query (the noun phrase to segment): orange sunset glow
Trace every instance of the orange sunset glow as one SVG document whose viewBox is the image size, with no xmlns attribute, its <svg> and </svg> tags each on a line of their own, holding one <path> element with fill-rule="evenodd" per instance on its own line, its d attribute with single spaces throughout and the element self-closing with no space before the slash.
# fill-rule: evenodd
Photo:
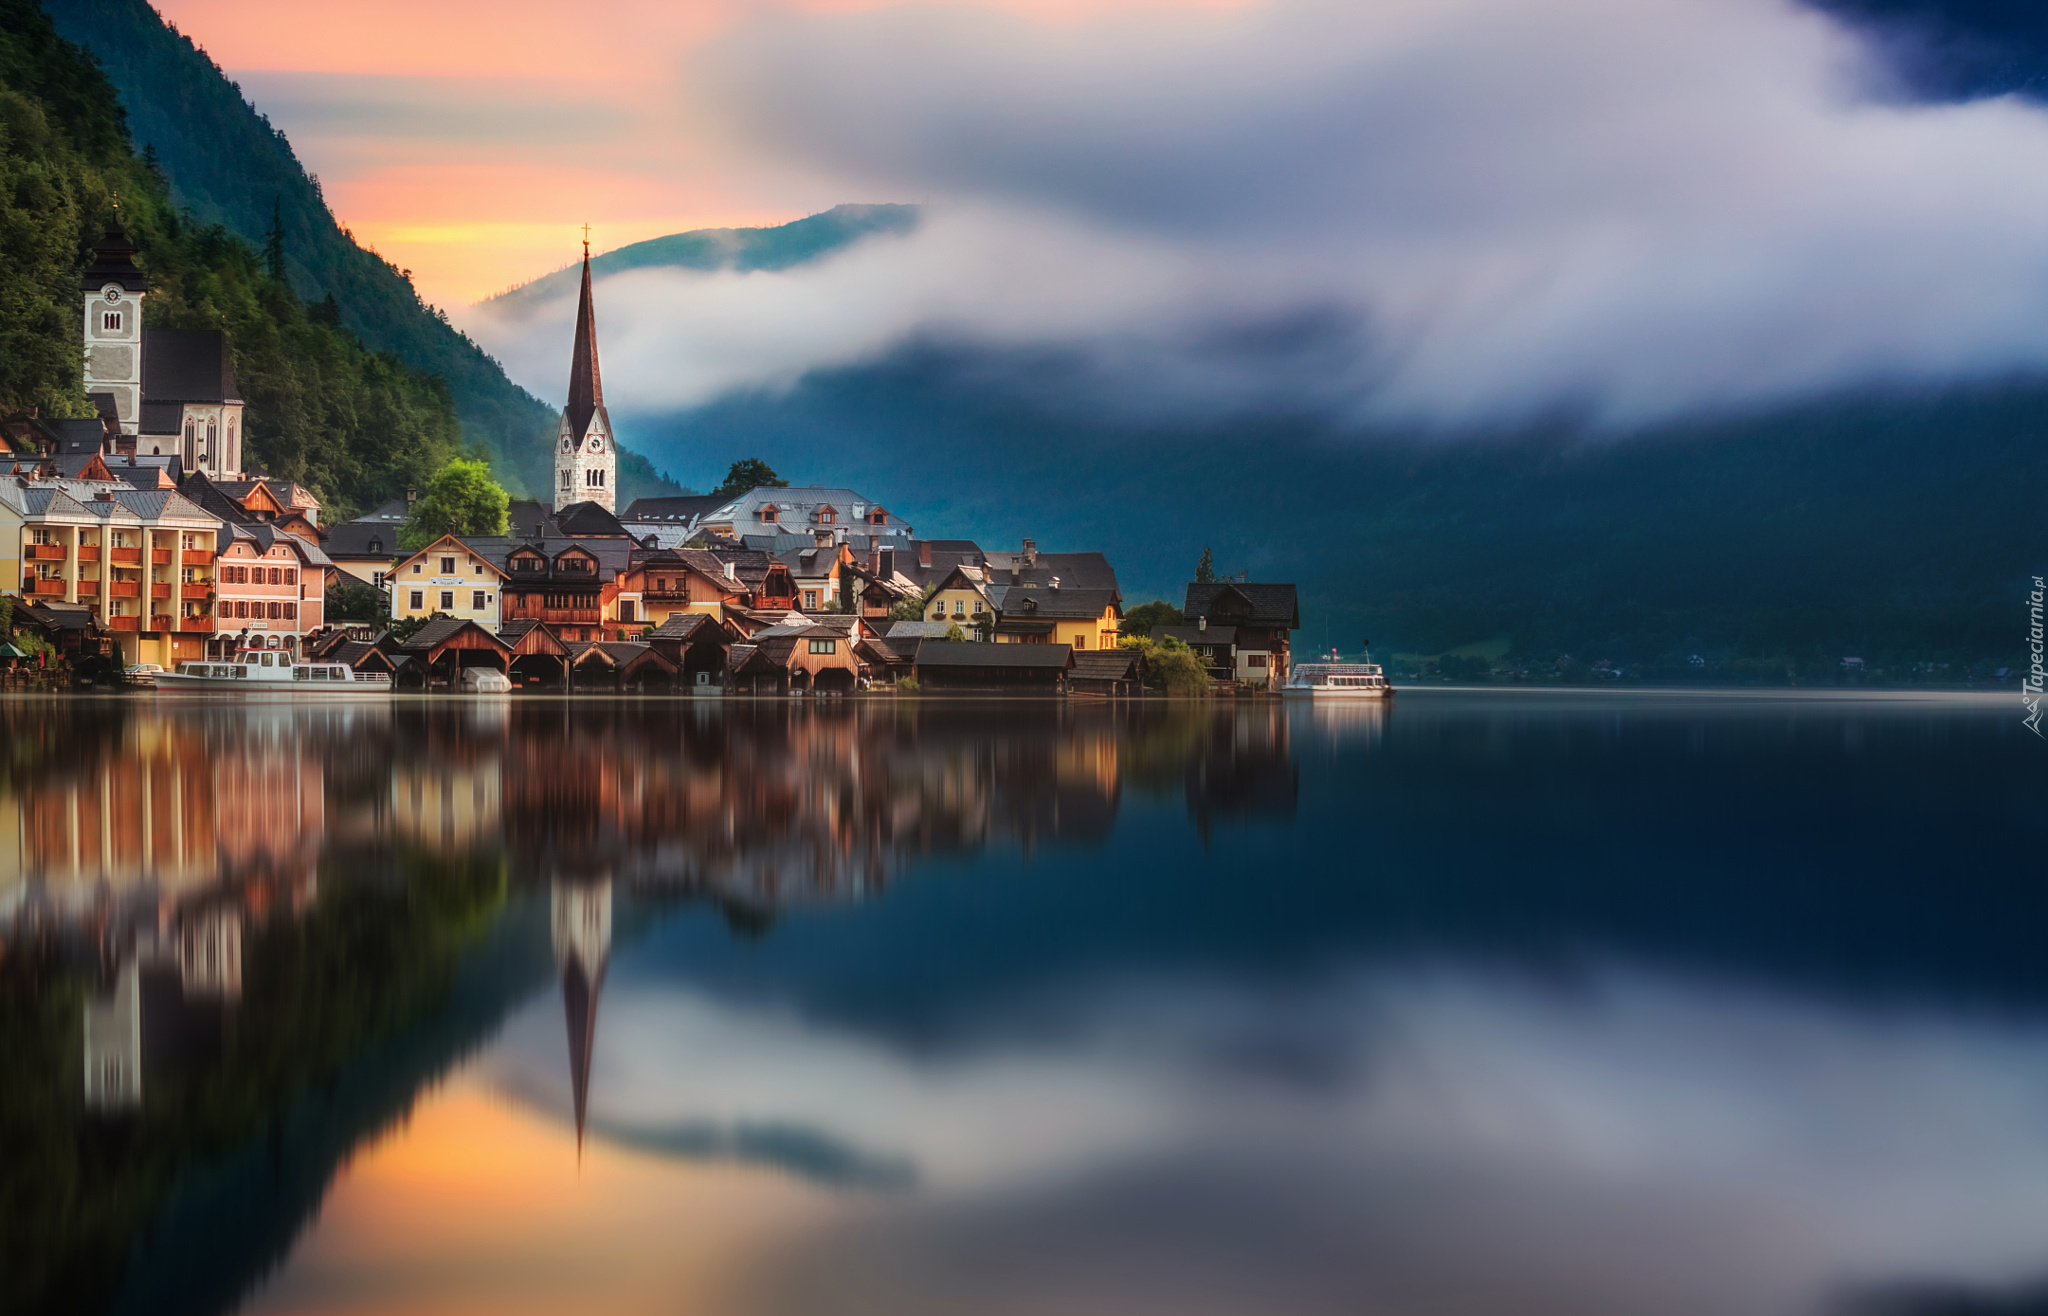
<svg viewBox="0 0 2048 1316">
<path fill-rule="evenodd" d="M 564 266 L 577 254 L 584 222 L 598 251 L 694 228 L 775 225 L 848 201 L 901 201 L 913 197 L 844 195 L 830 182 L 786 176 L 734 153 L 689 102 L 680 67 L 686 58 L 751 12 L 736 0 L 611 0 L 570 14 L 555 5 L 454 0 L 266 5 L 244 0 L 165 0 L 159 10 L 238 81 L 253 104 L 285 130 L 340 221 L 366 246 L 413 274 L 423 298 L 446 308 L 459 307 Z M 974 0 L 974 5 L 1057 26 L 1164 11 L 1234 9 L 1258 0 Z M 788 10 L 825 14 L 889 8 L 897 0 L 805 0 Z M 491 119 L 519 127 L 491 134 Z"/>
<path fill-rule="evenodd" d="M 593 1139 L 579 1153 L 572 1127 L 509 1103 L 472 1075 L 424 1098 L 408 1121 L 345 1166 L 292 1260 L 247 1310 L 271 1316 L 378 1311 L 389 1316 L 475 1316 L 572 1311 L 622 1316 L 717 1308 L 736 1267 L 767 1243 L 826 1216 L 831 1206 L 825 1194 L 769 1172 L 715 1165 L 692 1166 L 618 1150 Z"/>
</svg>

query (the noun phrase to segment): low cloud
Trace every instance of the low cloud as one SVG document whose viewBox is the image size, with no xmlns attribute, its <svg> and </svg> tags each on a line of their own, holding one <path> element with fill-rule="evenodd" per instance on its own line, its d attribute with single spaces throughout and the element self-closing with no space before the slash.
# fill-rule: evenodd
<svg viewBox="0 0 2048 1316">
<path fill-rule="evenodd" d="M 1600 424 L 1629 425 L 1700 410 L 1741 410 L 1857 383 L 1941 381 L 2048 365 L 2048 113 L 2016 99 L 1919 106 L 1898 95 L 1873 49 L 1829 17 L 1774 0 L 1277 0 L 1236 9 L 1053 25 L 968 7 L 765 14 L 707 47 L 686 78 L 703 122 L 719 124 L 725 150 L 835 184 L 850 199 L 929 200 L 923 231 L 786 274 L 634 275 L 605 283 L 600 321 L 614 406 L 667 410 L 881 356 L 911 340 L 1062 356 L 1068 400 L 1170 415 L 1299 408 L 1366 423 L 1484 426 L 1567 408 Z M 569 306 L 523 322 L 474 317 L 475 332 L 531 386 L 558 393 L 564 382 Z"/>
<path fill-rule="evenodd" d="M 1992 1021 L 1897 1010 L 1865 1012 L 1697 981 L 1593 971 L 1565 988 L 1446 965 L 1341 978 L 1280 993 L 1166 980 L 1107 987 L 982 1026 L 945 1049 L 920 1050 L 784 1008 L 741 1004 L 696 991 L 614 984 L 602 1008 L 590 1095 L 592 1129 L 801 1129 L 803 1145 L 857 1149 L 872 1162 L 907 1168 L 898 1191 L 880 1197 L 765 1156 L 749 1163 L 833 1191 L 833 1211 L 751 1253 L 721 1305 L 731 1311 L 1443 1312 L 1465 1316 L 1609 1310 L 1728 1316 L 1831 1311 L 1861 1296 L 1912 1292 L 1931 1281 L 1996 1292 L 2025 1286 L 2048 1267 L 2048 1137 L 2040 1115 L 2048 1065 L 2039 1021 Z M 500 1090 L 569 1118 L 559 1004 L 548 1001 L 521 1015 L 492 1062 Z"/>
</svg>

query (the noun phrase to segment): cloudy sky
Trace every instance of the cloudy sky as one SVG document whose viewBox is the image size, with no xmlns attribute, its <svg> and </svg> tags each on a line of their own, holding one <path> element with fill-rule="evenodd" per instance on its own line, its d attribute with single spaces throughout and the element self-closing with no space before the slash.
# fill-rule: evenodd
<svg viewBox="0 0 2048 1316">
<path fill-rule="evenodd" d="M 1933 105 L 1909 99 L 1863 34 L 1783 0 L 1023 0 L 593 3 L 575 8 L 450 0 L 257 6 L 248 0 L 171 0 L 164 6 L 288 132 L 346 223 L 450 308 L 563 264 L 587 220 L 599 249 L 697 226 L 777 223 L 845 201 L 923 201 L 930 217 L 920 233 L 785 275 L 634 275 L 601 292 L 608 385 L 615 407 L 666 411 L 931 339 L 1023 352 L 1077 351 L 1091 399 L 1190 414 L 1310 408 L 1361 421 L 1456 427 L 1508 423 L 1561 410 L 1618 425 L 1770 404 L 1841 386 L 1975 377 L 2048 365 L 2048 112 L 2010 97 Z M 467 321 L 529 388 L 558 394 L 567 307 L 525 322 Z"/>
</svg>

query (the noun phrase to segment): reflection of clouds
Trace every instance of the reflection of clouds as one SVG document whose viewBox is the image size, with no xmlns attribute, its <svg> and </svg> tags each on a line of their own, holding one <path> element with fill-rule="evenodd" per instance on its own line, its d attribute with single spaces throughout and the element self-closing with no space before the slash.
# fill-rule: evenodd
<svg viewBox="0 0 2048 1316">
<path fill-rule="evenodd" d="M 918 1189 L 894 1205 L 855 1213 L 774 1256 L 754 1279 L 753 1302 L 763 1310 L 1685 1312 L 1804 1312 L 1895 1284 L 1937 1280 L 2003 1288 L 2048 1270 L 2048 1034 L 2036 1027 L 1832 1008 L 1616 974 L 1562 990 L 1451 972 L 1352 979 L 1296 994 L 1119 989 L 939 1053 L 917 1053 L 781 1011 L 664 992 L 622 992 L 610 1000 L 592 1094 L 593 1119 L 625 1129 L 778 1127 L 915 1166 Z M 501 1059 L 506 1086 L 562 1083 L 554 1021 L 542 1010 L 520 1020 Z"/>
</svg>

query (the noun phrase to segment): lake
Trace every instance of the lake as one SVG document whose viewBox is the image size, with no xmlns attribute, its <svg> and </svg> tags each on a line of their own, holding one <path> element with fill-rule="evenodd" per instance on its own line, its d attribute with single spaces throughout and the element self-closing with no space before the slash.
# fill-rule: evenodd
<svg viewBox="0 0 2048 1316">
<path fill-rule="evenodd" d="M 82 699 L 0 701 L 0 1311 L 224 1313 L 1281 1313 L 1879 1313 L 1912 1316 L 2048 1310 L 2048 747 L 2021 726 L 2017 698 L 1739 692 L 1410 691 L 1392 709 L 1170 704 L 416 699 L 353 709 Z"/>
</svg>

